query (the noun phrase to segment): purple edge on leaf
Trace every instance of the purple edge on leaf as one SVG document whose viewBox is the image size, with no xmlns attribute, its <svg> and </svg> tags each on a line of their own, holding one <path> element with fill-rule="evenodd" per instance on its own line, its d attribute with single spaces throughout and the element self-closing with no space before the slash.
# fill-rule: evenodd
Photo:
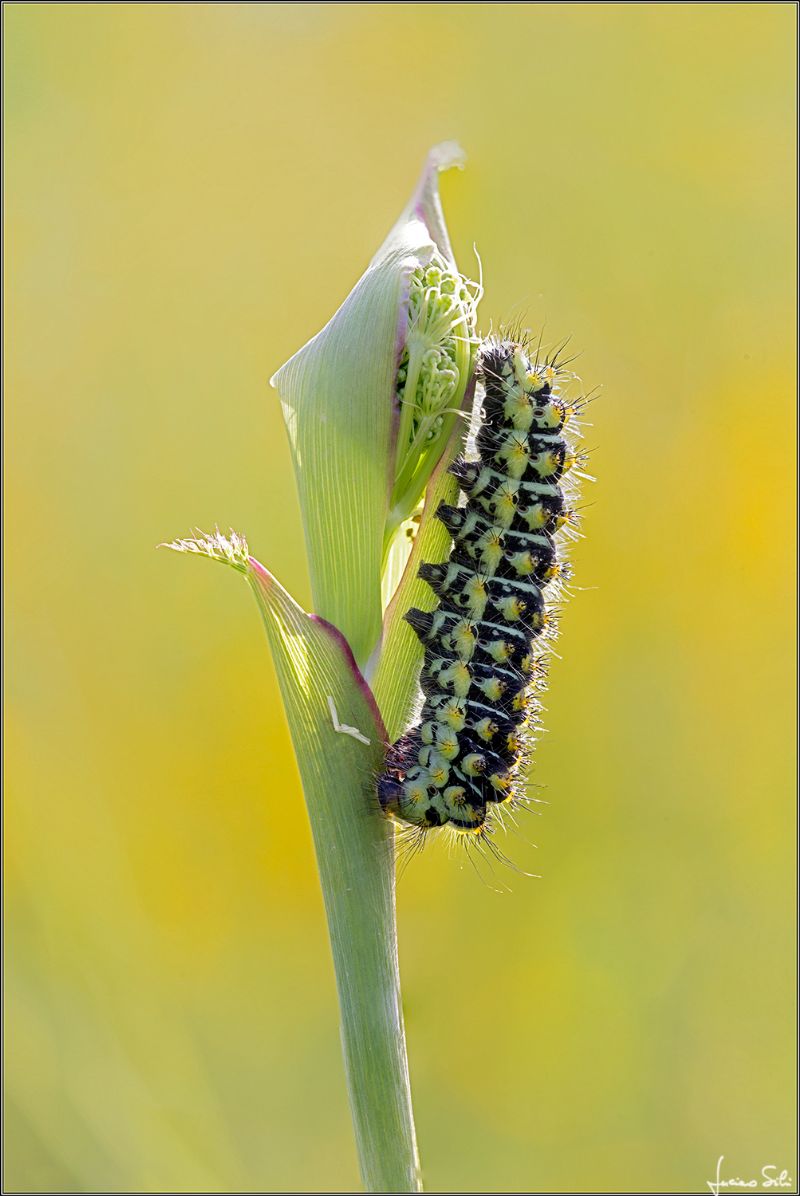
<svg viewBox="0 0 800 1196">
<path fill-rule="evenodd" d="M 358 666 L 347 639 L 335 625 L 318 615 L 303 611 L 304 616 L 323 629 L 334 641 L 373 715 L 375 723 L 384 743 L 388 743 L 388 737 L 382 717 L 373 693 Z M 248 556 L 248 564 L 260 583 L 266 588 L 281 587 L 274 576 L 254 556 Z"/>
</svg>

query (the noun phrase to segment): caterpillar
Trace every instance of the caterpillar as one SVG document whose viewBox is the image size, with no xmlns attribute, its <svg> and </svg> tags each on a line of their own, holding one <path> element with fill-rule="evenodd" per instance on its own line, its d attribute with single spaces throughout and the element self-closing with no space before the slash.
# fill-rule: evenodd
<svg viewBox="0 0 800 1196">
<path fill-rule="evenodd" d="M 526 753 L 539 722 L 540 703 L 537 696 L 546 679 L 549 644 L 555 628 L 554 599 L 560 599 L 567 568 L 557 533 L 574 529 L 576 516 L 570 504 L 574 489 L 567 476 L 577 460 L 574 445 L 565 430 L 577 408 L 568 406 L 558 384 L 564 372 L 557 359 L 542 360 L 518 339 L 491 338 L 481 343 L 477 364 L 479 421 L 475 438 L 477 461 L 459 457 L 450 467 L 464 499 L 461 505 L 440 504 L 436 514 L 451 536 L 451 555 L 441 563 L 422 563 L 418 572 L 440 600 L 431 612 L 412 607 L 404 616 L 425 647 L 420 682 L 424 702 L 417 722 L 388 749 L 377 793 L 384 813 L 420 831 L 447 826 L 460 833 L 486 835 L 501 808 L 522 800 Z"/>
</svg>

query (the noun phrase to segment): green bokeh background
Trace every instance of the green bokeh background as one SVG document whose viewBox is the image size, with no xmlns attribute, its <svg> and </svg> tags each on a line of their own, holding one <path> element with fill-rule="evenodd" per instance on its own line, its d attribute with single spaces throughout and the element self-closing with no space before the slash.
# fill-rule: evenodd
<svg viewBox="0 0 800 1196">
<path fill-rule="evenodd" d="M 748 1177 L 770 1162 L 797 1174 L 794 1128 L 794 756 L 794 5 L 6 5 L 7 235 L 6 1184 L 10 1189 L 347 1190 L 358 1182 L 338 1042 L 334 985 L 308 827 L 270 660 L 253 601 L 228 571 L 154 551 L 157 541 L 217 522 L 246 531 L 253 549 L 302 603 L 309 592 L 288 448 L 269 374 L 329 318 L 404 205 L 429 145 L 453 136 L 469 151 L 468 168 L 441 181 L 451 235 L 463 269 L 474 271 L 473 241 L 485 266 L 483 325 L 520 316 L 553 338 L 572 333 L 586 385 L 604 384 L 586 440 L 597 477 L 574 562 L 581 591 L 566 611 L 535 775 L 549 804 L 505 847 L 538 881 L 503 873 L 513 892 L 499 894 L 438 845 L 408 867 L 399 889 L 400 946 L 413 1085 L 425 1178 L 429 1189 L 700 1192 L 722 1153 L 732 1174 Z"/>
</svg>

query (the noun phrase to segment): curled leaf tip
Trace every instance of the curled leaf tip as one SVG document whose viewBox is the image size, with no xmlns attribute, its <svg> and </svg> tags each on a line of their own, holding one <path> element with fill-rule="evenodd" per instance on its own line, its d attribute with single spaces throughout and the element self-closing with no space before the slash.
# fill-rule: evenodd
<svg viewBox="0 0 800 1196">
<path fill-rule="evenodd" d="M 439 143 L 429 151 L 419 180 L 408 204 L 398 223 L 398 228 L 412 218 L 420 220 L 440 253 L 455 267 L 455 260 L 448 233 L 439 195 L 438 174 L 454 167 L 463 170 L 466 162 L 466 154 L 458 142 L 451 140 Z"/>
<path fill-rule="evenodd" d="M 247 573 L 252 560 L 245 537 L 230 528 L 226 536 L 217 526 L 212 533 L 205 533 L 197 529 L 188 537 L 158 545 L 178 552 L 199 555 L 230 565 L 242 573 Z"/>
<path fill-rule="evenodd" d="M 430 164 L 440 171 L 444 171 L 453 167 L 464 170 L 467 158 L 466 152 L 456 140 L 445 140 L 432 148 L 429 154 Z"/>
</svg>

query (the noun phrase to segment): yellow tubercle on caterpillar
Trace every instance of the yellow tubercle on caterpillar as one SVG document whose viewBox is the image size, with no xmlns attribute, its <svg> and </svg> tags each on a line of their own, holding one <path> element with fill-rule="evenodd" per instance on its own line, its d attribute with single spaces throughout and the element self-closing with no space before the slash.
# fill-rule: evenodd
<svg viewBox="0 0 800 1196">
<path fill-rule="evenodd" d="M 525 510 L 524 515 L 525 524 L 528 531 L 533 532 L 540 531 L 546 527 L 551 518 L 551 514 L 544 503 L 538 502 L 532 504 Z"/>
<path fill-rule="evenodd" d="M 443 758 L 435 762 L 432 761 L 429 769 L 431 780 L 437 788 L 442 788 L 445 784 L 449 777 L 449 768 Z"/>
<path fill-rule="evenodd" d="M 496 722 L 487 717 L 476 723 L 475 730 L 478 736 L 487 743 L 491 741 L 497 733 L 499 729 Z"/>
<path fill-rule="evenodd" d="M 509 477 L 513 479 L 521 479 L 525 473 L 530 459 L 530 454 L 527 437 L 522 431 L 515 431 L 509 437 L 498 454 L 498 458 L 505 461 Z"/>
<path fill-rule="evenodd" d="M 459 753 L 460 747 L 457 735 L 451 727 L 445 727 L 438 723 L 436 734 L 436 744 L 441 755 L 449 762 L 456 758 Z"/>
<path fill-rule="evenodd" d="M 485 611 L 487 601 L 487 594 L 485 582 L 481 576 L 473 575 L 464 586 L 462 592 L 466 605 L 472 618 L 479 620 Z"/>
<path fill-rule="evenodd" d="M 566 458 L 554 450 L 545 450 L 530 460 L 539 477 L 544 480 L 554 476 L 561 470 Z"/>
<path fill-rule="evenodd" d="M 510 794 L 512 787 L 512 778 L 506 773 L 493 773 L 489 775 L 488 780 L 493 789 L 498 793 L 505 794 Z"/>
<path fill-rule="evenodd" d="M 461 659 L 468 660 L 473 653 L 477 642 L 474 630 L 471 624 L 465 621 L 458 625 L 453 634 L 453 641 L 456 651 Z"/>
<path fill-rule="evenodd" d="M 528 621 L 533 631 L 537 633 L 542 632 L 547 625 L 548 617 L 546 612 L 539 611 L 531 614 Z"/>
<path fill-rule="evenodd" d="M 529 432 L 534 420 L 534 413 L 532 405 L 524 391 L 520 390 L 508 397 L 504 406 L 504 414 L 515 431 L 523 434 Z"/>
<path fill-rule="evenodd" d="M 522 346 L 516 346 L 513 351 L 512 360 L 513 373 L 518 383 L 527 390 L 539 390 L 546 384 L 540 374 L 532 365 Z"/>
<path fill-rule="evenodd" d="M 476 753 L 470 753 L 463 757 L 461 765 L 462 770 L 466 776 L 475 777 L 484 774 L 486 767 L 486 759 L 482 754 Z"/>
<path fill-rule="evenodd" d="M 510 528 L 513 523 L 516 514 L 518 503 L 516 494 L 510 493 L 505 493 L 499 496 L 494 505 L 494 511 L 495 517 L 500 525 L 505 529 Z"/>
<path fill-rule="evenodd" d="M 501 612 L 506 620 L 510 622 L 516 622 L 520 620 L 527 610 L 527 605 L 523 600 L 516 596 L 512 596 L 501 599 L 497 604 L 497 607 Z"/>
<path fill-rule="evenodd" d="M 496 534 L 486 545 L 481 551 L 480 560 L 482 565 L 488 573 L 494 574 L 503 560 L 504 552 L 499 534 Z"/>
<path fill-rule="evenodd" d="M 443 795 L 446 802 L 448 802 L 458 809 L 460 809 L 466 806 L 466 790 L 461 786 L 451 786 L 446 789 Z"/>
<path fill-rule="evenodd" d="M 533 572 L 537 562 L 529 550 L 525 550 L 510 555 L 508 559 L 511 566 L 517 576 L 522 577 L 528 576 Z"/>
<path fill-rule="evenodd" d="M 496 702 L 500 700 L 507 687 L 507 682 L 503 679 L 495 676 L 487 679 L 479 683 L 478 687 L 485 697 L 490 701 Z"/>
<path fill-rule="evenodd" d="M 486 651 L 497 664 L 504 664 L 508 662 L 511 656 L 512 651 L 508 643 L 504 640 L 495 640 L 486 645 Z"/>
<path fill-rule="evenodd" d="M 471 675 L 467 664 L 462 661 L 457 661 L 447 670 L 441 675 L 441 679 L 446 683 L 450 684 L 456 696 L 461 698 L 465 698 L 469 691 L 471 684 Z"/>
<path fill-rule="evenodd" d="M 517 755 L 520 751 L 522 747 L 522 742 L 519 734 L 515 731 L 510 731 L 506 737 L 506 745 L 509 752 L 513 755 Z"/>
<path fill-rule="evenodd" d="M 457 699 L 450 699 L 440 710 L 440 721 L 446 726 L 457 732 L 463 731 L 466 721 L 466 712 L 462 703 Z"/>
</svg>

